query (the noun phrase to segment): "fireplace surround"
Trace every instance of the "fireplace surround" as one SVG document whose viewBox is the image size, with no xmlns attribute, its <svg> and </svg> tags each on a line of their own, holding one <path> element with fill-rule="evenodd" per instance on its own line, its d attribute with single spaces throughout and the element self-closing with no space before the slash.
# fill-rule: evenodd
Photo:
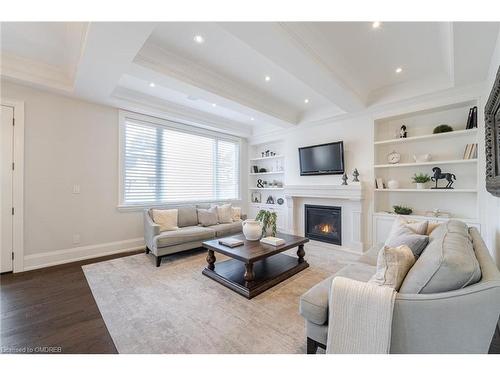
<svg viewBox="0 0 500 375">
<path fill-rule="evenodd" d="M 314 205 L 304 204 L 304 211 L 305 215 L 304 224 L 304 229 L 305 237 L 310 239 L 342 246 L 342 208 L 337 206 L 332 206 Z"/>
</svg>

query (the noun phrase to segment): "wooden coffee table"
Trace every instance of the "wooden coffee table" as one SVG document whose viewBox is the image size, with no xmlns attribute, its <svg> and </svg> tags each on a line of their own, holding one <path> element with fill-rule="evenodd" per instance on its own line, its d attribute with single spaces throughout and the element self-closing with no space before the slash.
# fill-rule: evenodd
<svg viewBox="0 0 500 375">
<path fill-rule="evenodd" d="M 206 276 L 216 281 L 249 299 L 250 299 L 310 266 L 304 259 L 304 244 L 310 241 L 306 238 L 282 233 L 278 233 L 276 237 L 284 239 L 286 243 L 277 247 L 260 243 L 260 241 L 247 241 L 243 234 L 231 236 L 233 238 L 244 240 L 244 245 L 232 248 L 220 244 L 218 239 L 203 242 L 203 246 L 208 250 L 207 261 L 207 266 L 202 273 Z M 234 258 L 216 264 L 215 252 Z M 295 257 L 280 253 L 295 247 L 299 248 Z"/>
</svg>

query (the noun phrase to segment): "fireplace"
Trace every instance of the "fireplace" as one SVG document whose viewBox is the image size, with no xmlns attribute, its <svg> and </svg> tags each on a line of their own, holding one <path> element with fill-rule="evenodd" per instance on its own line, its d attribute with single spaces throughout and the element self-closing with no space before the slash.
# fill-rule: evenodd
<svg viewBox="0 0 500 375">
<path fill-rule="evenodd" d="M 341 215 L 341 207 L 312 205 L 304 205 L 305 215 L 305 236 L 310 239 L 340 245 L 342 244 Z"/>
</svg>

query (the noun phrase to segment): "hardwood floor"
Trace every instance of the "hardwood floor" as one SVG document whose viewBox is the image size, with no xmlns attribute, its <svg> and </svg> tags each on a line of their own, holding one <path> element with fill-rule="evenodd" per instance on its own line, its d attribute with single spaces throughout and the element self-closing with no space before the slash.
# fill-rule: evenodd
<svg viewBox="0 0 500 375">
<path fill-rule="evenodd" d="M 23 352 L 84 353 L 117 353 L 116 349 L 96 304 L 81 268 L 82 265 L 139 253 L 133 252 L 82 261 L 18 274 L 5 274 L 0 276 L 0 293 L 1 313 L 0 332 L 0 352 Z M 500 354 L 500 330 L 498 326 L 489 352 Z"/>
<path fill-rule="evenodd" d="M 115 346 L 110 336 L 90 290 L 81 267 L 82 265 L 125 256 L 138 253 L 133 252 L 82 261 L 38 270 L 15 274 L 5 274 L 0 276 L 1 323 L 0 341 L 1 345 L 0 350 L 4 353 L 26 352 L 83 353 L 117 353 Z"/>
</svg>

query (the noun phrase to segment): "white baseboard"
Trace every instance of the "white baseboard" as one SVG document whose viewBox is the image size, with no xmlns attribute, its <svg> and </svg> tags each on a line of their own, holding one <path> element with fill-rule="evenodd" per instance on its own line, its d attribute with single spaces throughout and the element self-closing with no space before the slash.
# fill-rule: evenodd
<svg viewBox="0 0 500 375">
<path fill-rule="evenodd" d="M 125 252 L 133 251 L 143 249 L 145 248 L 144 238 L 141 237 L 122 241 L 118 241 L 101 244 L 71 248 L 29 255 L 24 256 L 24 264 L 23 271 L 27 271 L 67 263 L 94 258 Z"/>
</svg>

